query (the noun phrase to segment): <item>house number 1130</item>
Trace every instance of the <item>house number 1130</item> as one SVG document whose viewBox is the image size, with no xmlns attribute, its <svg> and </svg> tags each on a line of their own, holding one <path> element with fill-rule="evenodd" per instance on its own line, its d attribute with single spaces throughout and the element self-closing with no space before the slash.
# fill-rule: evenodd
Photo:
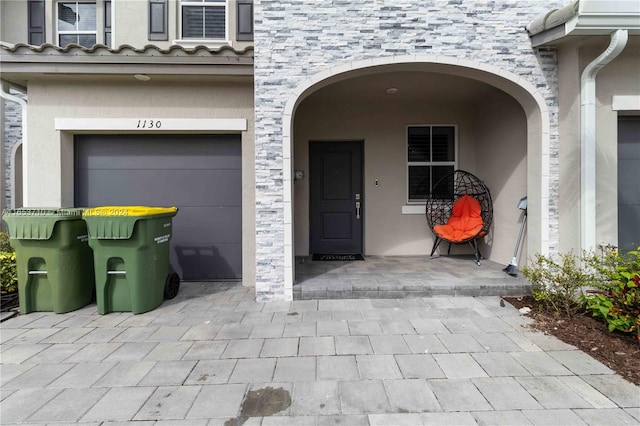
<svg viewBox="0 0 640 426">
<path fill-rule="evenodd" d="M 163 123 L 159 120 L 138 120 L 138 122 L 136 128 L 143 129 L 160 129 Z"/>
</svg>

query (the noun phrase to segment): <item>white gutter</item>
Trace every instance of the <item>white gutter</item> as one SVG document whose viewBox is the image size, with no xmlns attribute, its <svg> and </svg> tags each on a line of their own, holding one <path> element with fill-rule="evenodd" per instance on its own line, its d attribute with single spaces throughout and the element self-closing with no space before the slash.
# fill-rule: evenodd
<svg viewBox="0 0 640 426">
<path fill-rule="evenodd" d="M 1 81 L 0 88 L 0 97 L 19 104 L 21 108 L 22 126 L 22 149 L 23 193 L 23 206 L 29 206 L 28 189 L 28 166 L 27 162 L 28 156 L 27 129 L 27 101 L 10 93 L 10 84 L 4 81 Z M 15 206 L 16 192 L 16 184 L 15 179 L 12 179 L 11 184 L 11 197 L 12 206 Z"/>
<path fill-rule="evenodd" d="M 594 60 L 586 66 L 581 76 L 581 227 L 581 249 L 589 251 L 596 249 L 596 76 L 599 71 L 619 55 L 627 45 L 628 35 L 628 30 L 616 30 L 611 36 L 611 42 L 607 49 Z"/>
</svg>

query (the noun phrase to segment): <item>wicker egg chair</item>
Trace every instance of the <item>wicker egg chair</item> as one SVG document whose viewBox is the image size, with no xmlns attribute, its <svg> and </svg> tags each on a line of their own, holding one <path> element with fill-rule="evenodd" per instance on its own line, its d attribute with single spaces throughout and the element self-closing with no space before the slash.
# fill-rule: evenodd
<svg viewBox="0 0 640 426">
<path fill-rule="evenodd" d="M 471 173 L 461 170 L 456 170 L 438 181 L 433 187 L 426 203 L 426 220 L 435 237 L 434 244 L 430 255 L 432 258 L 442 241 L 449 242 L 448 255 L 452 244 L 469 244 L 473 250 L 477 264 L 480 265 L 481 254 L 479 250 L 477 240 L 488 234 L 493 220 L 493 209 L 492 200 L 489 189 L 481 180 Z"/>
</svg>

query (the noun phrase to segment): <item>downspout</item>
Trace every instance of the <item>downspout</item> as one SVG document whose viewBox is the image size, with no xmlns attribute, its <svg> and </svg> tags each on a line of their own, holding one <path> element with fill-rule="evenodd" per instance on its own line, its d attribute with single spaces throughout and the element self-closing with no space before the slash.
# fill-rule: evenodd
<svg viewBox="0 0 640 426">
<path fill-rule="evenodd" d="M 27 101 L 10 93 L 10 84 L 4 81 L 1 81 L 0 88 L 0 97 L 19 104 L 21 108 L 22 126 L 22 152 L 23 192 L 23 206 L 29 206 L 28 189 L 28 166 L 27 162 L 28 156 L 27 129 Z M 15 181 L 11 181 L 11 188 L 12 204 L 15 205 L 16 190 L 15 189 Z"/>
<path fill-rule="evenodd" d="M 607 49 L 594 60 L 586 66 L 581 76 L 581 227 L 581 250 L 593 251 L 596 247 L 596 76 L 599 71 L 619 55 L 627 45 L 628 35 L 628 30 L 617 30 L 611 34 L 611 42 Z"/>
</svg>

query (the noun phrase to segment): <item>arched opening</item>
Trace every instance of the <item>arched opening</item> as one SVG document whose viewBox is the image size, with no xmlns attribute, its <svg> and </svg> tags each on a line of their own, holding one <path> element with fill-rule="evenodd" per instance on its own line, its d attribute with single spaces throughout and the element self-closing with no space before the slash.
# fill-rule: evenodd
<svg viewBox="0 0 640 426">
<path fill-rule="evenodd" d="M 362 252 L 366 255 L 423 255 L 428 253 L 433 238 L 424 219 L 424 208 L 411 189 L 415 179 L 412 175 L 408 138 L 412 127 L 427 128 L 427 133 L 452 127 L 454 134 L 454 166 L 475 173 L 488 185 L 494 198 L 495 221 L 492 233 L 485 239 L 482 250 L 484 257 L 506 264 L 510 259 L 521 218 L 516 202 L 524 195 L 529 197 L 528 240 L 521 255 L 548 251 L 548 184 L 549 118 L 545 102 L 532 85 L 516 76 L 488 65 L 450 58 L 396 58 L 346 64 L 311 77 L 298 88 L 287 104 L 283 124 L 285 207 L 291 208 L 290 223 L 285 223 L 285 267 L 287 288 L 294 283 L 294 255 L 304 256 L 313 253 L 313 235 L 318 224 L 312 223 L 314 190 L 309 184 L 313 167 L 309 148 L 315 143 L 359 142 L 362 146 L 361 199 Z M 426 164 L 434 167 L 442 164 Z"/>
</svg>

